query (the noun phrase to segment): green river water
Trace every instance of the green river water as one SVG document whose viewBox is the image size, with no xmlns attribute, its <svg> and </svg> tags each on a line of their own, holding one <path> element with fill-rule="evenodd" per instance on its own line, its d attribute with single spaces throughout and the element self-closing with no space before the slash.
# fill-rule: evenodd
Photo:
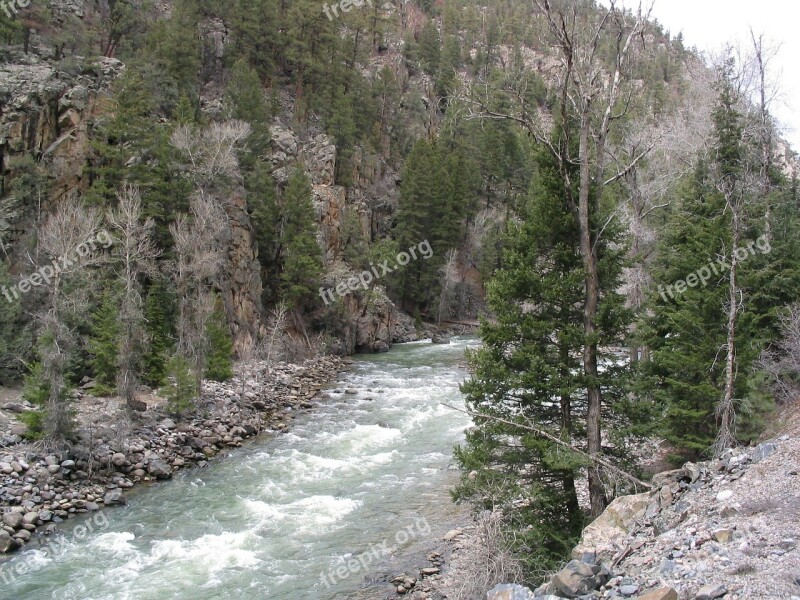
<svg viewBox="0 0 800 600">
<path fill-rule="evenodd" d="M 474 338 L 455 338 L 450 346 L 419 342 L 395 346 L 389 353 L 357 358 L 353 370 L 343 373 L 317 408 L 293 421 L 290 433 L 262 437 L 206 468 L 185 470 L 170 481 L 131 492 L 126 507 L 112 508 L 63 523 L 57 543 L 34 542 L 0 568 L 0 598 L 32 600 L 141 600 L 286 599 L 299 600 L 374 599 L 385 597 L 388 589 L 381 577 L 404 563 L 424 567 L 424 556 L 463 513 L 450 503 L 449 491 L 459 475 L 453 470 L 452 447 L 462 440 L 469 418 L 442 405 L 443 401 L 464 405 L 458 387 L 467 374 L 462 366 L 464 349 L 478 344 Z M 75 526 L 84 525 L 86 534 L 77 536 Z M 22 561 L 29 572 L 17 574 Z M 345 389 L 356 389 L 358 394 L 344 394 Z"/>
</svg>

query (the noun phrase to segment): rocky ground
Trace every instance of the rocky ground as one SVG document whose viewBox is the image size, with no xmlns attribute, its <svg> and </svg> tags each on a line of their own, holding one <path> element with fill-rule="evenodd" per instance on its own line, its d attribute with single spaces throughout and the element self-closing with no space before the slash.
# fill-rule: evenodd
<svg viewBox="0 0 800 600">
<path fill-rule="evenodd" d="M 800 600 L 800 416 L 788 410 L 773 437 L 754 448 L 729 449 L 720 460 L 685 465 L 680 469 L 659 473 L 653 477 L 653 490 L 638 495 L 618 497 L 600 518 L 586 528 L 570 562 L 558 573 L 550 574 L 536 590 L 513 584 L 499 584 L 485 596 L 490 600 L 557 600 L 562 598 L 634 600 Z M 388 598 L 471 600 L 482 596 L 468 596 L 458 592 L 459 582 L 474 573 L 476 568 L 470 548 L 476 529 L 470 525 L 451 533 L 438 552 L 429 558 L 434 571 L 403 574 L 387 584 L 397 588 Z"/>
<path fill-rule="evenodd" d="M 205 382 L 202 404 L 194 415 L 180 420 L 171 418 L 164 412 L 165 401 L 152 392 L 139 397 L 144 410 L 134 423 L 125 418 L 122 402 L 119 398 L 97 398 L 86 392 L 78 392 L 76 402 L 79 443 L 62 452 L 45 452 L 41 444 L 23 443 L 21 434 L 25 431 L 17 416 L 33 408 L 21 400 L 19 391 L 5 388 L 0 391 L 0 546 L 0 553 L 12 552 L 27 543 L 38 529 L 48 533 L 62 521 L 76 514 L 99 510 L 103 507 L 126 503 L 124 491 L 141 482 L 169 479 L 174 471 L 189 466 L 205 466 L 212 457 L 230 448 L 241 446 L 244 440 L 265 431 L 280 432 L 286 430 L 296 414 L 311 409 L 320 389 L 348 365 L 348 359 L 324 357 L 306 361 L 303 365 L 255 363 L 237 366 L 237 376 L 227 383 Z"/>
</svg>

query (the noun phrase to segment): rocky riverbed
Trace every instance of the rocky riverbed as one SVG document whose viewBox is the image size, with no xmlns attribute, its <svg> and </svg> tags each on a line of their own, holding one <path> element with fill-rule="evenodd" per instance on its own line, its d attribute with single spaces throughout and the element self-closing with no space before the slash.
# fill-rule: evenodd
<svg viewBox="0 0 800 600">
<path fill-rule="evenodd" d="M 75 405 L 79 427 L 76 433 L 79 443 L 61 452 L 45 452 L 40 444 L 22 443 L 20 425 L 15 416 L 32 408 L 7 390 L 1 408 L 6 428 L 0 453 L 0 553 L 13 552 L 28 543 L 37 531 L 49 533 L 71 516 L 125 503 L 125 491 L 140 483 L 169 479 L 176 470 L 192 466 L 204 467 L 215 456 L 261 433 L 286 431 L 297 414 L 312 409 L 321 389 L 349 364 L 349 359 L 322 356 L 299 365 L 258 362 L 237 366 L 237 377 L 226 383 L 205 382 L 202 401 L 195 414 L 181 419 L 171 418 L 164 411 L 164 400 L 152 392 L 139 397 L 143 411 L 133 423 L 125 417 L 122 401 L 117 398 L 97 398 L 88 393 L 78 392 Z"/>
</svg>

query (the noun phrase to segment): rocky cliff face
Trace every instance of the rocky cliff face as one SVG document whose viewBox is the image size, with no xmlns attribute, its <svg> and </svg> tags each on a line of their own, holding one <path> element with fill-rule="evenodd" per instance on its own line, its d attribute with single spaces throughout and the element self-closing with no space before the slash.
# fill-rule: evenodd
<svg viewBox="0 0 800 600">
<path fill-rule="evenodd" d="M 78 74 L 65 73 L 46 61 L 32 56 L 19 55 L 0 67 L 0 194 L 5 195 L 7 182 L 16 175 L 18 160 L 29 155 L 45 166 L 53 191 L 40 208 L 43 213 L 65 199 L 82 193 L 89 184 L 83 174 L 90 151 L 91 122 L 110 109 L 110 85 L 124 69 L 124 64 L 114 59 L 103 59 Z M 328 272 L 342 269 L 342 227 L 348 210 L 357 214 L 366 237 L 373 238 L 388 231 L 397 200 L 394 184 L 396 176 L 380 158 L 361 155 L 354 173 L 355 184 L 349 189 L 334 184 L 336 148 L 331 139 L 322 133 L 298 135 L 277 120 L 272 129 L 272 152 L 269 157 L 278 186 L 284 186 L 296 164 L 303 164 L 312 181 L 320 244 Z M 229 267 L 225 270 L 221 288 L 237 346 L 257 336 L 262 318 L 260 269 L 245 194 L 239 189 L 226 204 L 230 225 L 227 239 Z M 397 311 L 390 301 L 379 293 L 367 302 L 364 295 L 354 295 L 343 302 L 341 353 L 387 349 L 393 339 L 392 331 Z M 31 222 L 10 223 L 8 233 L 12 248 L 31 228 Z M 218 27 L 209 27 L 209 34 L 215 56 L 224 53 L 225 37 Z"/>
<path fill-rule="evenodd" d="M 382 160 L 374 156 L 360 155 L 355 161 L 354 184 L 349 188 L 335 185 L 336 147 L 327 135 L 319 133 L 297 134 L 278 121 L 271 127 L 272 151 L 270 158 L 274 177 L 279 187 L 285 186 L 296 164 L 302 164 L 311 178 L 314 204 L 319 231 L 318 241 L 323 251 L 326 273 L 322 285 L 331 288 L 355 275 L 342 260 L 344 222 L 348 214 L 356 216 L 366 239 L 373 239 L 388 232 L 397 201 L 397 192 L 393 185 L 396 175 Z M 342 298 L 339 311 L 332 317 L 337 321 L 329 328 L 337 333 L 332 349 L 335 353 L 346 354 L 387 350 L 392 342 L 407 339 L 409 334 L 398 333 L 397 324 L 402 320 L 397 309 L 381 288 L 351 293 Z"/>
<path fill-rule="evenodd" d="M 82 176 L 86 158 L 89 152 L 89 127 L 93 119 L 107 109 L 109 85 L 125 67 L 118 60 L 103 58 L 75 75 L 58 70 L 54 65 L 33 56 L 20 55 L 11 57 L 14 62 L 0 64 L 0 175 L 2 183 L 0 195 L 4 195 L 7 180 L 14 172 L 16 159 L 29 155 L 48 166 L 48 170 L 55 183 L 48 203 L 56 202 L 83 190 L 87 183 Z"/>
</svg>

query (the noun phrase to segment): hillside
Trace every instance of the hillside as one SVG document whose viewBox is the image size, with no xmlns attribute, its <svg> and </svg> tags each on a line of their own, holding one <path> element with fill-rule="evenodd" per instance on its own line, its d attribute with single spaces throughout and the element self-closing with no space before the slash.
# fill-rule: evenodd
<svg viewBox="0 0 800 600">
<path fill-rule="evenodd" d="M 568 566 L 599 585 L 603 558 L 612 562 L 603 597 L 635 596 L 658 580 L 689 599 L 704 584 L 725 584 L 730 598 L 789 593 L 779 552 L 792 566 L 794 532 L 766 528 L 792 511 L 792 476 L 769 476 L 772 468 L 792 470 L 797 432 L 790 428 L 772 456 L 756 460 L 765 429 L 774 415 L 797 402 L 800 342 L 800 224 L 796 160 L 770 111 L 775 94 L 762 36 L 710 60 L 665 31 L 647 12 L 589 0 L 418 0 L 324 4 L 311 0 L 117 0 L 113 1 L 35 0 L 0 11 L 0 382 L 6 402 L 3 423 L 13 518 L 3 538 L 10 549 L 29 540 L 22 510 L 39 492 L 15 487 L 29 467 L 91 482 L 95 463 L 123 453 L 121 482 L 152 480 L 147 442 L 166 452 L 190 438 L 211 438 L 218 450 L 261 431 L 260 409 L 245 396 L 249 369 L 263 373 L 267 388 L 295 363 L 339 369 L 326 355 L 386 353 L 394 344 L 427 338 L 447 346 L 447 334 L 467 327 L 482 343 L 465 354 L 470 370 L 455 407 L 474 422 L 453 453 L 462 476 L 452 492 L 454 501 L 492 519 L 492 551 L 469 559 L 484 579 L 457 592 L 460 600 L 481 599 L 496 582 L 535 586 L 561 568 L 582 536 L 587 562 Z M 196 442 L 169 454 L 169 461 L 204 460 L 206 446 Z M 622 504 L 627 514 L 612 549 L 604 524 Z M 785 505 L 770 504 L 759 492 L 738 500 L 749 484 L 787 498 Z M 108 407 L 99 443 L 91 423 L 91 406 Z M 238 395 L 239 418 L 208 417 Z M 270 412 L 264 418 L 275 430 L 283 415 Z M 667 570 L 653 556 L 671 553 Z"/>
</svg>

